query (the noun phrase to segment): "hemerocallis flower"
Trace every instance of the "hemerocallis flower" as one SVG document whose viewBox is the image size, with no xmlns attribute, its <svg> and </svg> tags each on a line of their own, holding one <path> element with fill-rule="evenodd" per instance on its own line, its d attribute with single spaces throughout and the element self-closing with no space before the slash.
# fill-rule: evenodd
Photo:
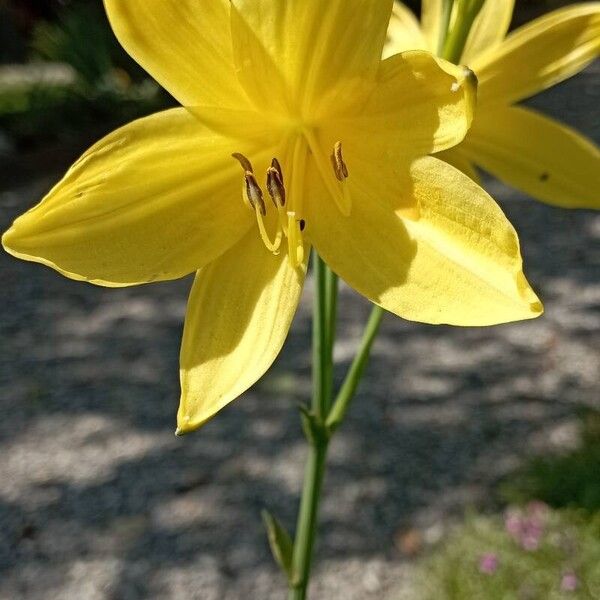
<svg viewBox="0 0 600 600">
<path fill-rule="evenodd" d="M 555 10 L 506 35 L 512 18 L 514 0 L 487 0 L 474 23 L 460 60 L 475 72 L 479 81 L 477 110 L 473 125 L 463 143 L 444 154 L 443 158 L 477 180 L 476 165 L 489 172 L 504 182 L 546 203 L 567 208 L 600 208 L 600 151 L 594 143 L 571 128 L 541 114 L 535 110 L 515 104 L 578 73 L 600 54 L 600 2 L 587 2 Z M 390 24 L 389 37 L 384 56 L 411 49 L 428 49 L 435 53 L 439 52 L 443 0 L 423 0 L 420 26 L 412 12 L 402 4 L 396 3 Z"/>
<path fill-rule="evenodd" d="M 68 277 L 106 286 L 125 286 L 177 278 L 196 272 L 186 316 L 181 353 L 181 398 L 177 428 L 182 434 L 199 426 L 257 381 L 273 362 L 282 347 L 299 301 L 311 245 L 348 284 L 374 302 L 404 318 L 433 323 L 484 325 L 536 317 L 542 306 L 524 278 L 517 235 L 495 202 L 463 173 L 427 154 L 447 149 L 462 140 L 471 121 L 475 89 L 470 73 L 418 50 L 380 61 L 393 1 L 389 0 L 155 0 L 106 0 L 107 13 L 118 38 L 131 55 L 185 106 L 138 120 L 114 132 L 87 151 L 38 205 L 19 218 L 3 238 L 3 246 L 15 256 L 49 265 Z"/>
</svg>

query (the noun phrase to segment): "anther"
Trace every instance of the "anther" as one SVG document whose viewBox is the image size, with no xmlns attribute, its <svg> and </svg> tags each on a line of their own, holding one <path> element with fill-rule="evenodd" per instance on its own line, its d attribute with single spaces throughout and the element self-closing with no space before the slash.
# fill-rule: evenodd
<svg viewBox="0 0 600 600">
<path fill-rule="evenodd" d="M 249 159 L 242 154 L 237 152 L 230 155 L 237 160 L 238 160 L 245 172 L 248 172 L 253 173 L 253 168 L 251 163 Z"/>
<path fill-rule="evenodd" d="M 299 224 L 300 231 L 303 232 L 306 226 L 306 222 L 304 219 L 300 219 Z"/>
<path fill-rule="evenodd" d="M 277 168 L 272 166 L 267 171 L 267 190 L 274 204 L 277 208 L 285 206 L 286 198 L 285 190 L 280 172 Z"/>
<path fill-rule="evenodd" d="M 271 163 L 271 167 L 275 169 L 278 173 L 281 182 L 283 183 L 283 174 L 280 163 L 277 159 L 278 158 L 273 158 Z"/>
<path fill-rule="evenodd" d="M 331 156 L 332 165 L 336 178 L 341 182 L 348 178 L 349 174 L 347 167 L 343 159 L 342 150 L 342 143 L 339 141 L 337 141 L 334 146 L 333 153 Z"/>
<path fill-rule="evenodd" d="M 247 198 L 254 209 L 258 209 L 264 217 L 266 214 L 266 207 L 264 202 L 263 193 L 255 178 L 254 174 L 250 171 L 246 171 L 244 176 L 245 178 Z"/>
</svg>

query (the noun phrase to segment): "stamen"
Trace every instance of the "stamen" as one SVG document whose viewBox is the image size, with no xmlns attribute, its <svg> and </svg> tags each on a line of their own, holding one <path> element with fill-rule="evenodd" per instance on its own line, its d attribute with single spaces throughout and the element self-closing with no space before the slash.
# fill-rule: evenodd
<svg viewBox="0 0 600 600">
<path fill-rule="evenodd" d="M 277 158 L 273 158 L 271 163 L 271 167 L 277 170 L 280 180 L 283 183 L 284 180 L 282 171 L 281 166 Z"/>
<path fill-rule="evenodd" d="M 267 171 L 267 190 L 274 204 L 277 208 L 285 206 L 286 199 L 285 190 L 280 172 L 277 168 L 272 166 Z"/>
<path fill-rule="evenodd" d="M 352 199 L 345 179 L 348 175 L 348 170 L 342 156 L 341 147 L 341 143 L 337 142 L 334 147 L 333 155 L 328 158 L 313 131 L 307 128 L 303 132 L 312 153 L 315 158 L 315 162 L 321 176 L 323 182 L 329 191 L 342 215 L 347 216 L 351 215 Z M 331 161 L 333 167 L 334 175 L 326 167 L 328 161 Z"/>
<path fill-rule="evenodd" d="M 263 242 L 267 249 L 276 255 L 279 254 L 279 250 L 281 245 L 283 233 L 281 226 L 278 224 L 276 233 L 274 241 L 271 241 L 266 230 L 264 222 L 263 217 L 258 209 L 255 212 L 260 235 Z"/>
<path fill-rule="evenodd" d="M 264 216 L 266 215 L 266 207 L 264 202 L 263 193 L 255 178 L 254 174 L 250 171 L 246 171 L 244 175 L 246 184 L 246 188 L 245 188 L 248 201 L 253 208 Z"/>
<path fill-rule="evenodd" d="M 267 190 L 278 212 L 278 217 L 275 221 L 276 227 L 274 241 L 269 236 L 265 222 L 267 211 L 263 192 L 256 179 L 252 164 L 249 159 L 240 153 L 235 153 L 231 156 L 238 161 L 244 170 L 244 177 L 243 198 L 244 202 L 255 214 L 261 239 L 268 250 L 274 254 L 279 254 L 280 249 L 284 235 L 288 236 L 288 246 L 289 260 L 295 269 L 303 263 L 305 251 L 301 233 L 304 228 L 304 220 L 296 219 L 297 210 L 285 211 L 286 199 L 286 193 L 281 165 L 277 159 L 273 158 L 270 166 L 267 171 L 267 179 L 266 184 Z M 294 172 L 304 173 L 304 158 L 300 139 L 299 138 L 294 156 Z M 295 187 L 297 188 L 291 196 L 297 197 L 293 204 L 293 208 L 297 209 L 296 204 L 302 200 L 299 192 L 300 180 Z"/>
<path fill-rule="evenodd" d="M 245 172 L 248 172 L 253 173 L 253 168 L 251 163 L 249 159 L 242 154 L 237 152 L 230 155 L 234 158 L 239 161 L 241 165 Z"/>
<path fill-rule="evenodd" d="M 334 172 L 338 181 L 343 182 L 349 175 L 347 167 L 343 159 L 342 150 L 342 143 L 339 141 L 337 141 L 334 146 L 333 154 L 331 156 L 332 163 Z"/>
</svg>

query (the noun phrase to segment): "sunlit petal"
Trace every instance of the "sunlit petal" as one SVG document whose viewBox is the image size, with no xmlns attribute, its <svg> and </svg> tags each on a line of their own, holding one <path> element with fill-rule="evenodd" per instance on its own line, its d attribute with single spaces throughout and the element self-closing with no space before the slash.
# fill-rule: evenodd
<svg viewBox="0 0 600 600">
<path fill-rule="evenodd" d="M 442 13 L 442 4 L 443 0 L 422 0 L 421 7 L 421 20 L 423 33 L 428 43 L 429 48 L 436 53 L 440 44 Z"/>
<path fill-rule="evenodd" d="M 381 57 L 393 0 L 328 0 L 232 0 L 232 17 L 231 24 L 234 52 L 239 77 L 249 95 L 258 107 L 267 107 L 280 112 L 284 106 L 301 114 L 325 111 L 322 105 L 342 107 L 355 101 L 355 95 L 369 89 L 368 82 L 375 74 Z"/>
<path fill-rule="evenodd" d="M 178 433 L 186 433 L 200 426 L 226 405 L 252 386 L 269 368 L 281 350 L 297 307 L 302 289 L 306 266 L 293 270 L 285 252 L 275 256 L 267 251 L 256 232 L 252 230 L 248 235 L 221 257 L 197 274 L 189 301 L 185 324 L 180 361 L 182 393 L 178 415 Z"/>
<path fill-rule="evenodd" d="M 515 0 L 487 0 L 484 4 L 471 29 L 461 58 L 461 62 L 468 65 L 482 52 L 487 51 L 499 45 L 506 35 L 510 25 L 514 8 Z"/>
<path fill-rule="evenodd" d="M 430 50 L 427 42 L 421 30 L 419 22 L 412 11 L 400 2 L 394 2 L 394 4 L 388 28 L 386 43 L 384 47 L 383 58 L 387 58 L 397 53 L 409 50 Z"/>
<path fill-rule="evenodd" d="M 332 206 L 326 202 L 310 204 L 311 210 L 307 217 L 307 233 L 321 256 L 348 284 L 374 302 L 404 318 L 429 323 L 447 323 L 457 325 L 487 325 L 536 317 L 541 314 L 542 306 L 523 275 L 521 257 L 516 233 L 496 203 L 478 186 L 458 170 L 435 158 L 427 157 L 414 162 L 408 175 L 383 169 L 377 175 L 389 185 L 371 186 L 357 174 L 352 180 L 353 212 L 347 219 L 333 219 Z M 410 211 L 411 200 L 418 203 L 418 211 Z M 324 212 L 328 218 L 316 218 Z"/>
<path fill-rule="evenodd" d="M 508 184 L 536 198 L 554 205 L 570 208 L 591 208 L 600 209 L 600 150 L 592 142 L 568 127 L 528 109 L 520 107 L 508 107 L 496 110 L 477 119 L 461 149 L 476 163 Z"/>
<path fill-rule="evenodd" d="M 463 68 L 437 58 L 425 51 L 411 51 L 393 56 L 382 62 L 377 81 L 378 85 L 358 117 L 354 116 L 347 119 L 332 119 L 328 126 L 333 136 L 337 136 L 351 144 L 363 147 L 362 154 L 368 157 L 375 170 L 383 162 L 396 161 L 407 156 L 419 156 L 451 147 L 459 143 L 465 136 L 471 123 L 475 107 L 476 85 L 474 77 Z"/>
<path fill-rule="evenodd" d="M 590 2 L 557 10 L 545 15 L 510 34 L 500 45 L 476 57 L 470 65 L 476 72 L 479 80 L 478 103 L 481 107 L 492 104 L 510 104 L 539 92 L 579 72 L 600 54 L 600 2 Z"/>
<path fill-rule="evenodd" d="M 4 247 L 15 256 L 49 265 L 70 277 L 104 285 L 119 286 L 176 278 L 194 271 L 216 258 L 242 237 L 254 220 L 241 199 L 241 176 L 239 166 L 230 156 L 233 151 L 245 150 L 241 143 L 215 134 L 205 128 L 184 108 L 162 112 L 136 121 L 112 133 L 87 151 L 38 205 L 17 219 L 2 240 Z"/>
</svg>

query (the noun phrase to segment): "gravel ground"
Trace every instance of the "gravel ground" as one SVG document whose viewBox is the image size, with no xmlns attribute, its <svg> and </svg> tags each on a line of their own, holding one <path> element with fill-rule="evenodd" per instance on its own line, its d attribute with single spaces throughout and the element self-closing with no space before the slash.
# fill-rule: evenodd
<svg viewBox="0 0 600 600">
<path fill-rule="evenodd" d="M 295 406 L 309 395 L 309 286 L 283 354 L 263 381 L 199 432 L 179 440 L 173 435 L 178 389 L 177 356 L 189 280 L 113 291 L 70 281 L 41 266 L 19 262 L 2 253 L 0 257 L 2 311 L 0 315 L 0 597 L 4 600 L 281 599 L 285 591 L 269 556 L 258 513 L 266 505 L 292 529 L 305 451 Z M 489 186 L 519 230 L 529 278 L 545 302 L 547 312 L 542 319 L 492 328 L 458 329 L 418 325 L 387 316 L 359 397 L 331 449 L 313 594 L 314 599 L 414 598 L 410 591 L 411 563 L 401 552 L 405 531 L 417 528 L 428 542 L 434 540 L 470 506 L 494 509 L 493 485 L 530 455 L 571 444 L 576 437 L 575 416 L 578 405 L 599 406 L 600 330 L 600 214 L 556 210 L 533 202 L 492 181 Z M 538 98 L 535 103 L 599 140 L 600 70 L 597 64 L 583 74 Z M 13 172 L 10 185 L 0 193 L 0 224 L 3 228 L 50 186 L 57 173 L 25 180 Z M 344 288 L 337 364 L 340 375 L 348 363 L 369 307 Z"/>
</svg>

